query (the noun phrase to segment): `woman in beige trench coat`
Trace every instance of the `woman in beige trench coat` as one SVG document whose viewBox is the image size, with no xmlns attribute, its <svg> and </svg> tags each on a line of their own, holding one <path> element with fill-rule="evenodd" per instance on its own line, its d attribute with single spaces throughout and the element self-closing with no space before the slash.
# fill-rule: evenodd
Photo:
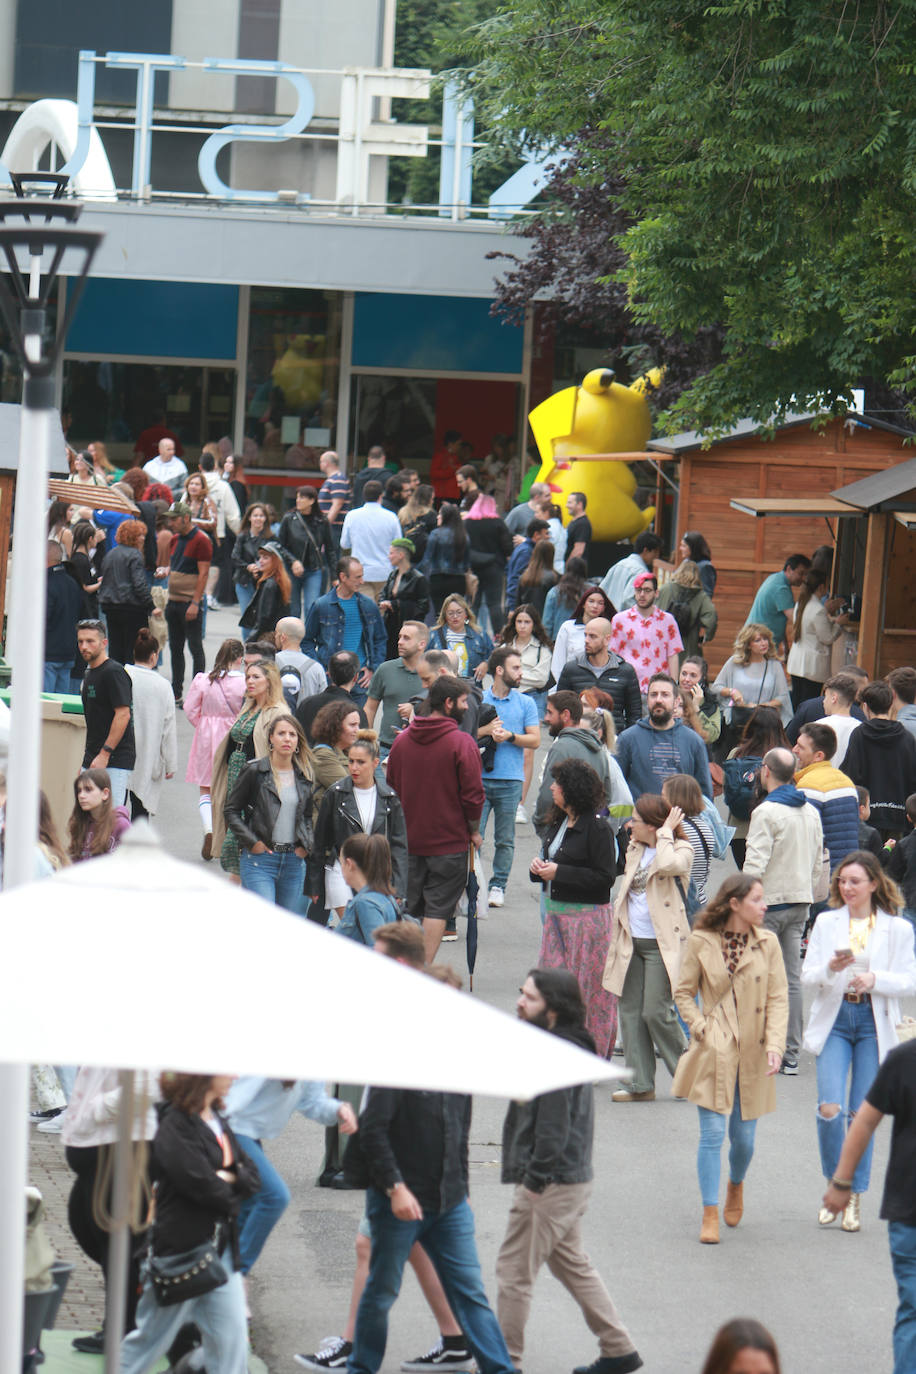
<svg viewBox="0 0 916 1374">
<path fill-rule="evenodd" d="M 627 1065 L 632 1075 L 631 1086 L 612 1093 L 613 1102 L 645 1102 L 655 1100 L 656 1046 L 672 1076 L 686 1044 L 672 1001 L 689 927 L 685 912 L 684 895 L 693 863 L 693 850 L 681 827 L 682 812 L 658 795 L 646 793 L 639 797 L 628 825 L 630 840 L 624 874 L 615 902 L 614 930 L 604 972 L 603 987 L 618 996 L 619 1019 Z"/>
<path fill-rule="evenodd" d="M 741 873 L 728 877 L 707 907 L 699 914 L 687 944 L 674 1000 L 690 1032 L 690 1046 L 679 1062 L 673 1086 L 674 1095 L 687 1098 L 698 1106 L 700 1134 L 697 1165 L 703 1208 L 701 1243 L 719 1243 L 720 1158 L 727 1125 L 729 1136 L 729 1179 L 723 1215 L 727 1225 L 736 1227 L 743 1213 L 743 1182 L 753 1154 L 757 1118 L 775 1109 L 774 1075 L 778 1072 L 785 1046 L 788 1009 L 787 981 L 778 938 L 762 927 L 766 907 L 761 880 Z M 694 1000 L 699 991 L 703 1011 Z"/>
</svg>

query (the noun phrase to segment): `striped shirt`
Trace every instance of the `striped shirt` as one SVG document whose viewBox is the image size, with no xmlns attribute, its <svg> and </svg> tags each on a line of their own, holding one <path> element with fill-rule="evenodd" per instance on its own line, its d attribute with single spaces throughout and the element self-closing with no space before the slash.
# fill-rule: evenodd
<svg viewBox="0 0 916 1374">
<path fill-rule="evenodd" d="M 352 495 L 349 481 L 343 473 L 338 472 L 330 475 L 319 489 L 318 498 L 318 503 L 322 513 L 330 519 L 329 512 L 333 501 L 342 499 L 342 504 L 336 517 L 330 522 L 334 528 L 341 529 L 346 515 L 352 505 Z"/>
</svg>

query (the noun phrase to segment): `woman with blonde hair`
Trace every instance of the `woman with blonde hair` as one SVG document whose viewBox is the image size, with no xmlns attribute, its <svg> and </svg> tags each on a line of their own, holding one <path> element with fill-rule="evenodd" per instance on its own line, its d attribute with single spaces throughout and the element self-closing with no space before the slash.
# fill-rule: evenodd
<svg viewBox="0 0 916 1374">
<path fill-rule="evenodd" d="M 279 671 L 274 662 L 261 659 L 249 665 L 245 673 L 245 693 L 239 714 L 214 756 L 212 780 L 212 853 L 219 853 L 221 867 L 234 881 L 239 882 L 240 864 L 238 844 L 234 835 L 226 830 L 225 803 L 243 768 L 254 759 L 267 757 L 268 751 L 268 730 L 274 719 L 288 712 Z"/>
<path fill-rule="evenodd" d="M 683 656 L 699 654 L 701 646 L 713 640 L 719 619 L 714 604 L 703 588 L 699 569 L 693 559 L 687 558 L 681 562 L 669 580 L 660 588 L 657 598 L 659 608 L 672 614 L 677 622 L 683 645 Z"/>
<path fill-rule="evenodd" d="M 735 639 L 733 655 L 724 664 L 713 684 L 713 691 L 726 700 L 724 713 L 730 727 L 732 744 L 736 742 L 755 707 L 771 707 L 779 712 L 783 725 L 788 724 L 793 712 L 785 671 L 779 659 L 772 632 L 763 624 L 749 623 L 741 629 Z"/>
<path fill-rule="evenodd" d="M 99 602 L 107 622 L 110 657 L 123 665 L 132 663 L 134 645 L 138 632 L 147 626 L 154 607 L 142 552 L 147 532 L 146 524 L 140 519 L 128 519 L 118 526 L 115 537 L 115 547 L 105 556 L 99 593 Z"/>
<path fill-rule="evenodd" d="M 673 1003 L 672 989 L 677 985 L 683 951 L 689 931 L 682 892 L 693 865 L 693 849 L 682 828 L 682 811 L 655 794 L 642 794 L 627 825 L 630 835 L 624 873 L 614 905 L 614 930 L 603 979 L 604 988 L 617 995 L 626 1059 L 632 1074 L 632 1084 L 611 1094 L 614 1102 L 640 1102 L 655 1100 L 656 1046 L 672 1077 L 685 1044 Z"/>
<path fill-rule="evenodd" d="M 411 493 L 406 502 L 397 513 L 405 537 L 411 540 L 415 548 L 414 560 L 418 563 L 422 559 L 430 533 L 436 527 L 437 517 L 434 507 L 435 492 L 432 486 L 427 484 L 419 484 Z"/>
<path fill-rule="evenodd" d="M 753 1153 L 757 1118 L 776 1109 L 774 1076 L 778 1073 L 785 1046 L 788 1012 L 787 979 L 777 936 L 762 926 L 767 907 L 760 878 L 740 873 L 727 878 L 712 901 L 700 913 L 686 946 L 676 993 L 676 1006 L 690 1033 L 690 1045 L 676 1068 L 673 1095 L 686 1098 L 698 1106 L 700 1131 L 697 1166 L 703 1209 L 700 1243 L 714 1244 L 719 1242 L 720 1155 L 727 1128 L 729 1136 L 729 1179 L 723 1215 L 728 1227 L 737 1226 L 743 1213 L 743 1184 Z"/>
<path fill-rule="evenodd" d="M 834 1175 L 849 1126 L 871 1086 L 879 1065 L 897 1043 L 896 1027 L 902 1016 L 898 999 L 916 993 L 916 964 L 912 924 L 899 914 L 903 906 L 903 895 L 872 853 L 856 849 L 845 856 L 832 874 L 829 907 L 817 917 L 802 967 L 801 983 L 816 990 L 804 1036 L 804 1047 L 817 1056 L 817 1130 L 822 1171 L 830 1186 L 845 1196 L 842 1229 L 851 1233 L 860 1230 L 860 1198 L 869 1186 L 873 1139 L 869 1141 L 851 1179 L 836 1179 Z M 820 1226 L 830 1225 L 840 1214 L 822 1206 L 818 1216 Z"/>
<path fill-rule="evenodd" d="M 442 603 L 438 618 L 428 640 L 427 650 L 435 649 L 452 650 L 457 654 L 459 662 L 458 677 L 473 676 L 479 680 L 485 675 L 487 662 L 493 650 L 493 643 L 490 637 L 480 626 L 466 599 L 459 594 L 450 594 Z"/>
</svg>

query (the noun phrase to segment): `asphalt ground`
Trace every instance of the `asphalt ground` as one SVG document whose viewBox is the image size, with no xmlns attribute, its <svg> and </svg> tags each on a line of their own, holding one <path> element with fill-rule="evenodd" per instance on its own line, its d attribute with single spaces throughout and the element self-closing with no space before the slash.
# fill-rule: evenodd
<svg viewBox="0 0 916 1374">
<path fill-rule="evenodd" d="M 649 1370 L 662 1374 L 699 1372 L 715 1330 L 730 1317 L 752 1314 L 771 1329 L 780 1347 L 785 1374 L 832 1374 L 848 1370 L 889 1371 L 896 1293 L 879 1206 L 889 1138 L 889 1124 L 878 1132 L 870 1190 L 863 1200 L 862 1230 L 856 1235 L 817 1227 L 817 1213 L 823 1188 L 816 1143 L 814 1058 L 803 1052 L 798 1077 L 777 1079 L 778 1110 L 758 1123 L 756 1154 L 746 1183 L 744 1219 L 734 1231 L 723 1226 L 720 1246 L 699 1246 L 701 1206 L 696 1178 L 697 1110 L 670 1097 L 670 1077 L 659 1062 L 655 1103 L 614 1105 L 610 1088 L 597 1088 L 593 1198 L 584 1229 L 589 1250 Z M 339 1332 L 346 1318 L 362 1194 L 315 1187 L 324 1142 L 321 1127 L 297 1117 L 267 1151 L 291 1188 L 292 1202 L 270 1238 L 250 1280 L 253 1349 L 273 1374 L 296 1369 L 292 1356 Z M 473 994 L 512 1013 L 519 984 L 537 959 L 541 931 L 535 890 L 526 871 L 537 846 L 528 825 L 516 827 L 516 856 L 504 906 L 481 923 Z M 100 1276 L 70 1240 L 65 1217 L 69 1179 L 59 1138 L 32 1133 L 31 1176 L 45 1194 L 51 1236 L 61 1255 L 76 1266 L 59 1319 L 60 1328 L 93 1330 L 102 1314 Z M 485 1285 L 495 1303 L 495 1260 L 506 1225 L 511 1189 L 500 1183 L 500 1142 L 505 1100 L 475 1098 L 471 1143 L 471 1195 Z M 535 1291 L 524 1363 L 525 1374 L 561 1374 L 596 1357 L 596 1346 L 574 1302 L 545 1269 Z M 171 854 L 201 863 L 197 787 L 182 782 L 192 729 L 179 715 L 179 777 L 165 785 L 156 828 Z M 392 1315 L 384 1374 L 433 1345 L 437 1330 L 409 1268 Z M 236 617 L 228 611 L 209 612 L 207 663 L 223 638 L 236 633 Z M 464 922 L 459 943 L 443 946 L 439 958 L 465 973 Z M 733 866 L 730 859 L 714 865 L 710 891 Z M 340 1017 L 347 1017 L 347 993 L 340 989 Z M 489 835 L 482 854 L 489 870 Z"/>
</svg>

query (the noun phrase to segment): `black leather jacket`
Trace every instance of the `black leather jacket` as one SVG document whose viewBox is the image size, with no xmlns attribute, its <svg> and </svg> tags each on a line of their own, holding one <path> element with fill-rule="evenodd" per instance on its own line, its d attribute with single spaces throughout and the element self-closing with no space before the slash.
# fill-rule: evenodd
<svg viewBox="0 0 916 1374">
<path fill-rule="evenodd" d="M 269 758 L 256 759 L 244 767 L 225 803 L 224 812 L 226 822 L 237 838 L 241 849 L 250 849 L 259 841 L 271 848 L 273 841 L 273 831 L 280 809 L 280 801 Z M 298 796 L 295 831 L 295 843 L 309 852 L 313 842 L 312 811 L 314 785 L 304 775 L 294 759 L 293 766 Z"/>
<path fill-rule="evenodd" d="M 254 535 L 249 531 L 237 535 L 233 546 L 232 559 L 233 579 L 240 585 L 248 587 L 253 586 L 253 576 L 248 570 L 250 564 L 256 564 L 258 560 L 258 551 L 265 544 L 274 538 L 268 527 L 259 535 Z"/>
<path fill-rule="evenodd" d="M 363 830 L 351 780 L 349 776 L 334 783 L 327 791 L 322 799 L 315 826 L 313 846 L 309 861 L 307 890 L 324 907 L 324 869 L 335 862 L 345 839 Z M 386 782 L 376 779 L 377 801 L 371 834 L 382 834 L 387 838 L 391 852 L 393 884 L 397 898 L 406 898 L 408 856 L 406 826 L 402 806 L 396 793 Z"/>
<path fill-rule="evenodd" d="M 281 521 L 277 541 L 288 554 L 287 561 L 290 566 L 294 560 L 301 562 L 307 573 L 332 565 L 336 558 L 326 517 L 319 512 L 305 518 L 297 509 L 286 513 Z"/>
</svg>

